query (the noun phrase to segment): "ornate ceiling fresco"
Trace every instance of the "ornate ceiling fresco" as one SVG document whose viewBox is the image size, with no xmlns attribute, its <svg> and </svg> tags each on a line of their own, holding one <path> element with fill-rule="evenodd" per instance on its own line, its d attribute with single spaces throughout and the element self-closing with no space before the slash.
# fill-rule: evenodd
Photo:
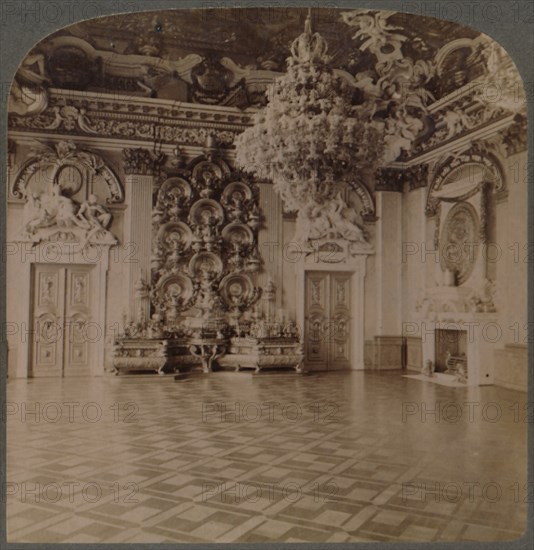
<svg viewBox="0 0 534 550">
<path fill-rule="evenodd" d="M 260 100 L 249 90 L 246 98 L 236 99 L 239 81 L 252 71 L 284 72 L 291 43 L 302 31 L 307 12 L 305 8 L 255 8 L 251 9 L 218 9 L 172 10 L 124 14 L 85 21 L 62 29 L 43 40 L 32 54 L 44 54 L 52 85 L 66 89 L 122 91 L 138 95 L 213 104 L 231 104 L 242 107 Z M 369 10 L 352 10 L 349 16 L 342 16 L 344 10 L 316 8 L 312 14 L 313 29 L 323 36 L 328 44 L 332 66 L 345 70 L 353 75 L 374 67 L 374 57 L 368 47 L 368 37 L 354 32 L 353 21 L 359 14 L 366 14 Z M 448 42 L 458 39 L 474 39 L 479 33 L 472 29 L 436 19 L 391 12 L 381 12 L 388 15 L 388 23 L 402 34 L 402 54 L 415 59 L 431 59 Z M 452 83 L 457 85 L 470 52 L 462 49 L 449 60 Z M 440 92 L 438 82 L 433 82 L 430 87 L 435 94 Z"/>
<path fill-rule="evenodd" d="M 241 9 L 156 10 L 88 20 L 65 28 L 45 38 L 24 58 L 14 79 L 9 106 L 11 128 L 26 131 L 36 130 L 129 139 L 144 139 L 176 145 L 204 145 L 210 135 L 221 148 L 232 148 L 235 136 L 252 122 L 253 107 L 262 107 L 286 70 L 292 44 L 301 36 L 309 10 L 281 8 Z M 498 44 L 473 29 L 433 18 L 379 10 L 318 9 L 311 10 L 311 27 L 327 45 L 328 65 L 333 69 L 335 78 L 349 86 L 348 107 L 356 109 L 366 104 L 375 125 L 385 125 L 387 153 L 386 163 L 407 162 L 462 135 L 515 114 L 521 128 L 524 124 L 524 95 L 518 74 L 510 58 Z M 500 93 L 494 98 L 488 91 Z"/>
</svg>

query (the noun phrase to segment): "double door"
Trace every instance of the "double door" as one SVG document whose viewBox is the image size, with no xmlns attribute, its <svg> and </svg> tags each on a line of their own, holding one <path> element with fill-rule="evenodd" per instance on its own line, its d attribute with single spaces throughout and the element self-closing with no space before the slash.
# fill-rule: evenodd
<svg viewBox="0 0 534 550">
<path fill-rule="evenodd" d="M 351 307 L 351 272 L 346 272 L 307 271 L 305 279 L 305 359 L 307 366 L 310 370 L 329 370 L 351 368 L 351 332 L 352 328 Z"/>
<path fill-rule="evenodd" d="M 55 376 L 90 375 L 94 355 L 93 350 L 102 338 L 101 329 L 93 320 L 91 278 L 93 266 L 81 265 L 35 264 L 33 268 L 32 281 L 31 376 L 37 377 L 46 376 Z"/>
</svg>

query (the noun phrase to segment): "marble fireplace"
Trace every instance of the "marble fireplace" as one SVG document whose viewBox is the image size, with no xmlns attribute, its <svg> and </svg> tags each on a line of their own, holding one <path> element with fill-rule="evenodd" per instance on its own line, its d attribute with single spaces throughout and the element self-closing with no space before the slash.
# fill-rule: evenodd
<svg viewBox="0 0 534 550">
<path fill-rule="evenodd" d="M 422 348 L 422 362 L 425 366 L 429 360 L 436 366 L 436 372 L 445 372 L 446 368 L 443 368 L 442 361 L 445 357 L 442 349 L 440 350 L 440 336 L 445 332 L 449 341 L 458 344 L 465 345 L 465 350 L 467 369 L 467 377 L 466 384 L 471 386 L 492 384 L 494 375 L 492 365 L 495 346 L 500 336 L 500 326 L 496 323 L 496 315 L 482 314 L 453 315 L 441 314 L 434 319 L 421 321 Z M 460 357 L 463 351 L 461 348 L 459 353 Z"/>
</svg>

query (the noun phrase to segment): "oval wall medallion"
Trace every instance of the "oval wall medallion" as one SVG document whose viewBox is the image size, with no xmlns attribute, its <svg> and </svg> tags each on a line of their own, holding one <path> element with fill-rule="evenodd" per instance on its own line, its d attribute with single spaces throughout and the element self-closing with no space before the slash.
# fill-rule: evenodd
<svg viewBox="0 0 534 550">
<path fill-rule="evenodd" d="M 456 284 L 460 285 L 467 281 L 474 268 L 480 243 L 479 234 L 479 219 L 475 208 L 467 202 L 461 202 L 454 205 L 447 214 L 441 233 L 440 246 L 440 264 L 442 269 L 455 273 Z"/>
</svg>

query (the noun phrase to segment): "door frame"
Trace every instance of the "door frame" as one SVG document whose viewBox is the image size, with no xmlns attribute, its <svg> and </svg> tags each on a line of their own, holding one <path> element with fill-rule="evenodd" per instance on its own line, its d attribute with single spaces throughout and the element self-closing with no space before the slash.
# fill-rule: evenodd
<svg viewBox="0 0 534 550">
<path fill-rule="evenodd" d="M 304 303 L 304 340 L 303 344 L 304 352 L 304 361 L 308 361 L 308 336 L 307 331 L 310 327 L 309 321 L 311 304 L 308 303 L 309 295 L 309 285 L 316 276 L 321 275 L 325 284 L 325 303 L 323 309 L 327 316 L 327 330 L 330 338 L 325 342 L 326 360 L 325 365 L 327 370 L 346 370 L 346 368 L 332 367 L 335 362 L 332 356 L 333 344 L 330 334 L 330 330 L 333 311 L 332 307 L 333 293 L 333 284 L 336 274 L 342 274 L 345 280 L 350 284 L 349 299 L 352 299 L 352 278 L 354 273 L 350 271 L 332 270 L 318 270 L 306 269 L 304 273 L 305 282 Z M 348 317 L 350 330 L 348 336 L 349 343 L 353 343 L 353 328 L 352 305 L 349 301 L 348 306 L 349 313 Z M 349 345 L 348 356 L 350 358 L 345 362 L 352 366 L 353 345 Z M 319 367 L 317 370 L 324 370 L 320 368 L 323 363 L 307 363 L 308 370 L 316 370 L 312 369 L 312 365 Z"/>
<path fill-rule="evenodd" d="M 17 377 L 28 378 L 31 374 L 30 365 L 33 342 L 32 328 L 32 318 L 33 274 L 34 270 L 33 265 L 60 264 L 68 267 L 77 265 L 94 266 L 92 284 L 92 297 L 94 305 L 94 321 L 100 328 L 100 336 L 94 345 L 90 370 L 90 375 L 104 375 L 104 357 L 106 334 L 106 317 L 107 273 L 109 266 L 109 255 L 110 245 L 89 243 L 82 249 L 74 243 L 70 243 L 58 241 L 50 242 L 46 241 L 32 246 L 30 242 L 22 245 L 19 282 L 21 291 L 21 298 L 23 315 L 21 335 L 26 341 L 22 340 L 17 360 Z"/>
<path fill-rule="evenodd" d="M 307 336 L 305 332 L 305 307 L 306 303 L 305 294 L 306 272 L 311 271 L 342 272 L 350 274 L 351 282 L 351 302 L 350 306 L 352 343 L 351 352 L 351 370 L 364 370 L 364 362 L 365 305 L 364 294 L 364 286 L 366 270 L 366 262 L 368 253 L 354 255 L 343 261 L 335 263 L 330 263 L 323 261 L 316 255 L 310 254 L 298 263 L 296 272 L 297 278 L 297 305 L 296 317 L 298 326 L 301 327 L 303 342 Z"/>
</svg>

